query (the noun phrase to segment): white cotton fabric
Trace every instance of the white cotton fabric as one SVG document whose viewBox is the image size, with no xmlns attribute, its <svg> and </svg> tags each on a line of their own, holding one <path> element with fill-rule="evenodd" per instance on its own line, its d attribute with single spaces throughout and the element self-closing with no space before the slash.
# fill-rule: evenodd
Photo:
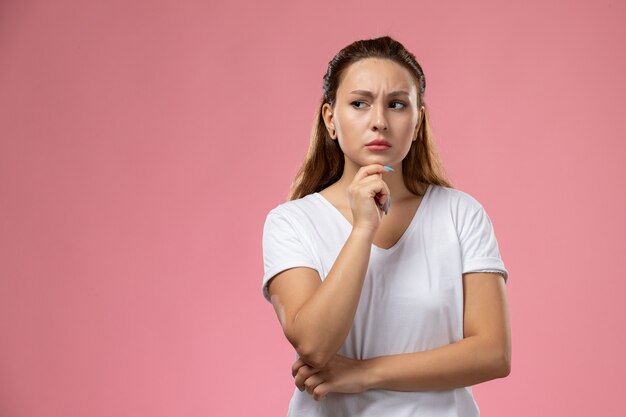
<svg viewBox="0 0 626 417">
<path fill-rule="evenodd" d="M 463 273 L 485 271 L 502 273 L 506 283 L 508 275 L 502 260 L 492 224 L 482 205 L 468 194 L 456 189 L 430 184 L 415 214 L 404 234 L 392 248 L 384 249 L 372 244 L 370 259 L 353 325 L 338 354 L 355 359 L 366 359 L 379 356 L 422 351 L 446 345 L 463 339 Z M 294 267 L 308 267 L 316 270 L 322 280 L 326 277 L 352 229 L 351 223 L 318 192 L 299 199 L 282 203 L 271 210 L 266 217 L 263 234 L 264 275 L 262 290 L 268 302 L 267 282 L 279 272 Z M 315 401 L 311 395 L 295 388 L 289 407 L 288 417 L 416 417 L 472 417 L 480 415 L 470 387 L 444 391 L 408 392 L 385 390 L 371 390 L 358 394 L 331 393 L 322 401 Z"/>
</svg>

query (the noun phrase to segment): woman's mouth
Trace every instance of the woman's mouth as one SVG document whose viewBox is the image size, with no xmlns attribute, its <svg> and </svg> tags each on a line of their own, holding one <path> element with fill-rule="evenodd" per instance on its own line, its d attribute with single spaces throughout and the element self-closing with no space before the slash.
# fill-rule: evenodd
<svg viewBox="0 0 626 417">
<path fill-rule="evenodd" d="M 392 146 L 383 138 L 378 138 L 366 144 L 366 147 L 371 150 L 385 150 L 390 148 Z"/>
<path fill-rule="evenodd" d="M 390 146 L 382 145 L 366 145 L 366 149 L 367 148 L 371 150 L 386 150 L 390 148 Z"/>
</svg>

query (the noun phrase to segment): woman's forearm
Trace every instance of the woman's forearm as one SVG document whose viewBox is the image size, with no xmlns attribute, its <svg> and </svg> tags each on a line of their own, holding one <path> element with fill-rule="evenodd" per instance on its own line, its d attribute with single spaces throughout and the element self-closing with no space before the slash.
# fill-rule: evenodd
<svg viewBox="0 0 626 417">
<path fill-rule="evenodd" d="M 419 391 L 446 390 L 469 386 L 490 380 L 507 376 L 510 372 L 510 358 L 505 348 L 496 345 L 478 336 L 473 336 L 442 347 L 420 352 L 376 357 L 363 362 L 367 383 L 369 389 L 382 389 L 400 391 Z"/>
<path fill-rule="evenodd" d="M 294 346 L 304 362 L 315 368 L 321 368 L 337 352 L 344 342 L 352 325 L 359 301 L 363 283 L 369 262 L 374 233 L 366 229 L 353 229 L 325 279 L 307 302 L 303 305 L 295 316 L 287 336 Z"/>
</svg>

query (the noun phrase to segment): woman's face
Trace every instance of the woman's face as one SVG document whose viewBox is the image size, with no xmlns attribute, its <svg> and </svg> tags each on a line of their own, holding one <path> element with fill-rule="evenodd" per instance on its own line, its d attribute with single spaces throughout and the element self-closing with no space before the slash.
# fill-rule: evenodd
<svg viewBox="0 0 626 417">
<path fill-rule="evenodd" d="M 338 87 L 334 109 L 328 103 L 324 104 L 322 112 L 326 126 L 331 136 L 338 140 L 346 160 L 346 164 L 353 163 L 358 167 L 375 163 L 392 166 L 398 166 L 407 154 L 413 141 L 416 139 L 423 108 L 418 110 L 417 86 L 409 71 L 402 66 L 388 59 L 366 58 L 351 64 L 346 70 Z M 389 147 L 365 146 L 374 139 L 384 139 L 389 143 Z"/>
</svg>

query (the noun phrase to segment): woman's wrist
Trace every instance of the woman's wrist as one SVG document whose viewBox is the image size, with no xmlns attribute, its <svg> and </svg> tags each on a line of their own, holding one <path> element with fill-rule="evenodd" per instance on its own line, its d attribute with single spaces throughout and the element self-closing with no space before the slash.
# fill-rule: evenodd
<svg viewBox="0 0 626 417">
<path fill-rule="evenodd" d="M 352 229 L 350 236 L 351 237 L 356 239 L 360 239 L 368 241 L 370 244 L 373 243 L 374 238 L 376 234 L 376 230 L 366 227 L 359 227 L 357 226 Z"/>
<path fill-rule="evenodd" d="M 369 359 L 363 360 L 361 364 L 363 372 L 363 379 L 366 390 L 378 389 L 379 385 L 379 376 L 377 368 L 377 362 L 376 358 Z"/>
</svg>

